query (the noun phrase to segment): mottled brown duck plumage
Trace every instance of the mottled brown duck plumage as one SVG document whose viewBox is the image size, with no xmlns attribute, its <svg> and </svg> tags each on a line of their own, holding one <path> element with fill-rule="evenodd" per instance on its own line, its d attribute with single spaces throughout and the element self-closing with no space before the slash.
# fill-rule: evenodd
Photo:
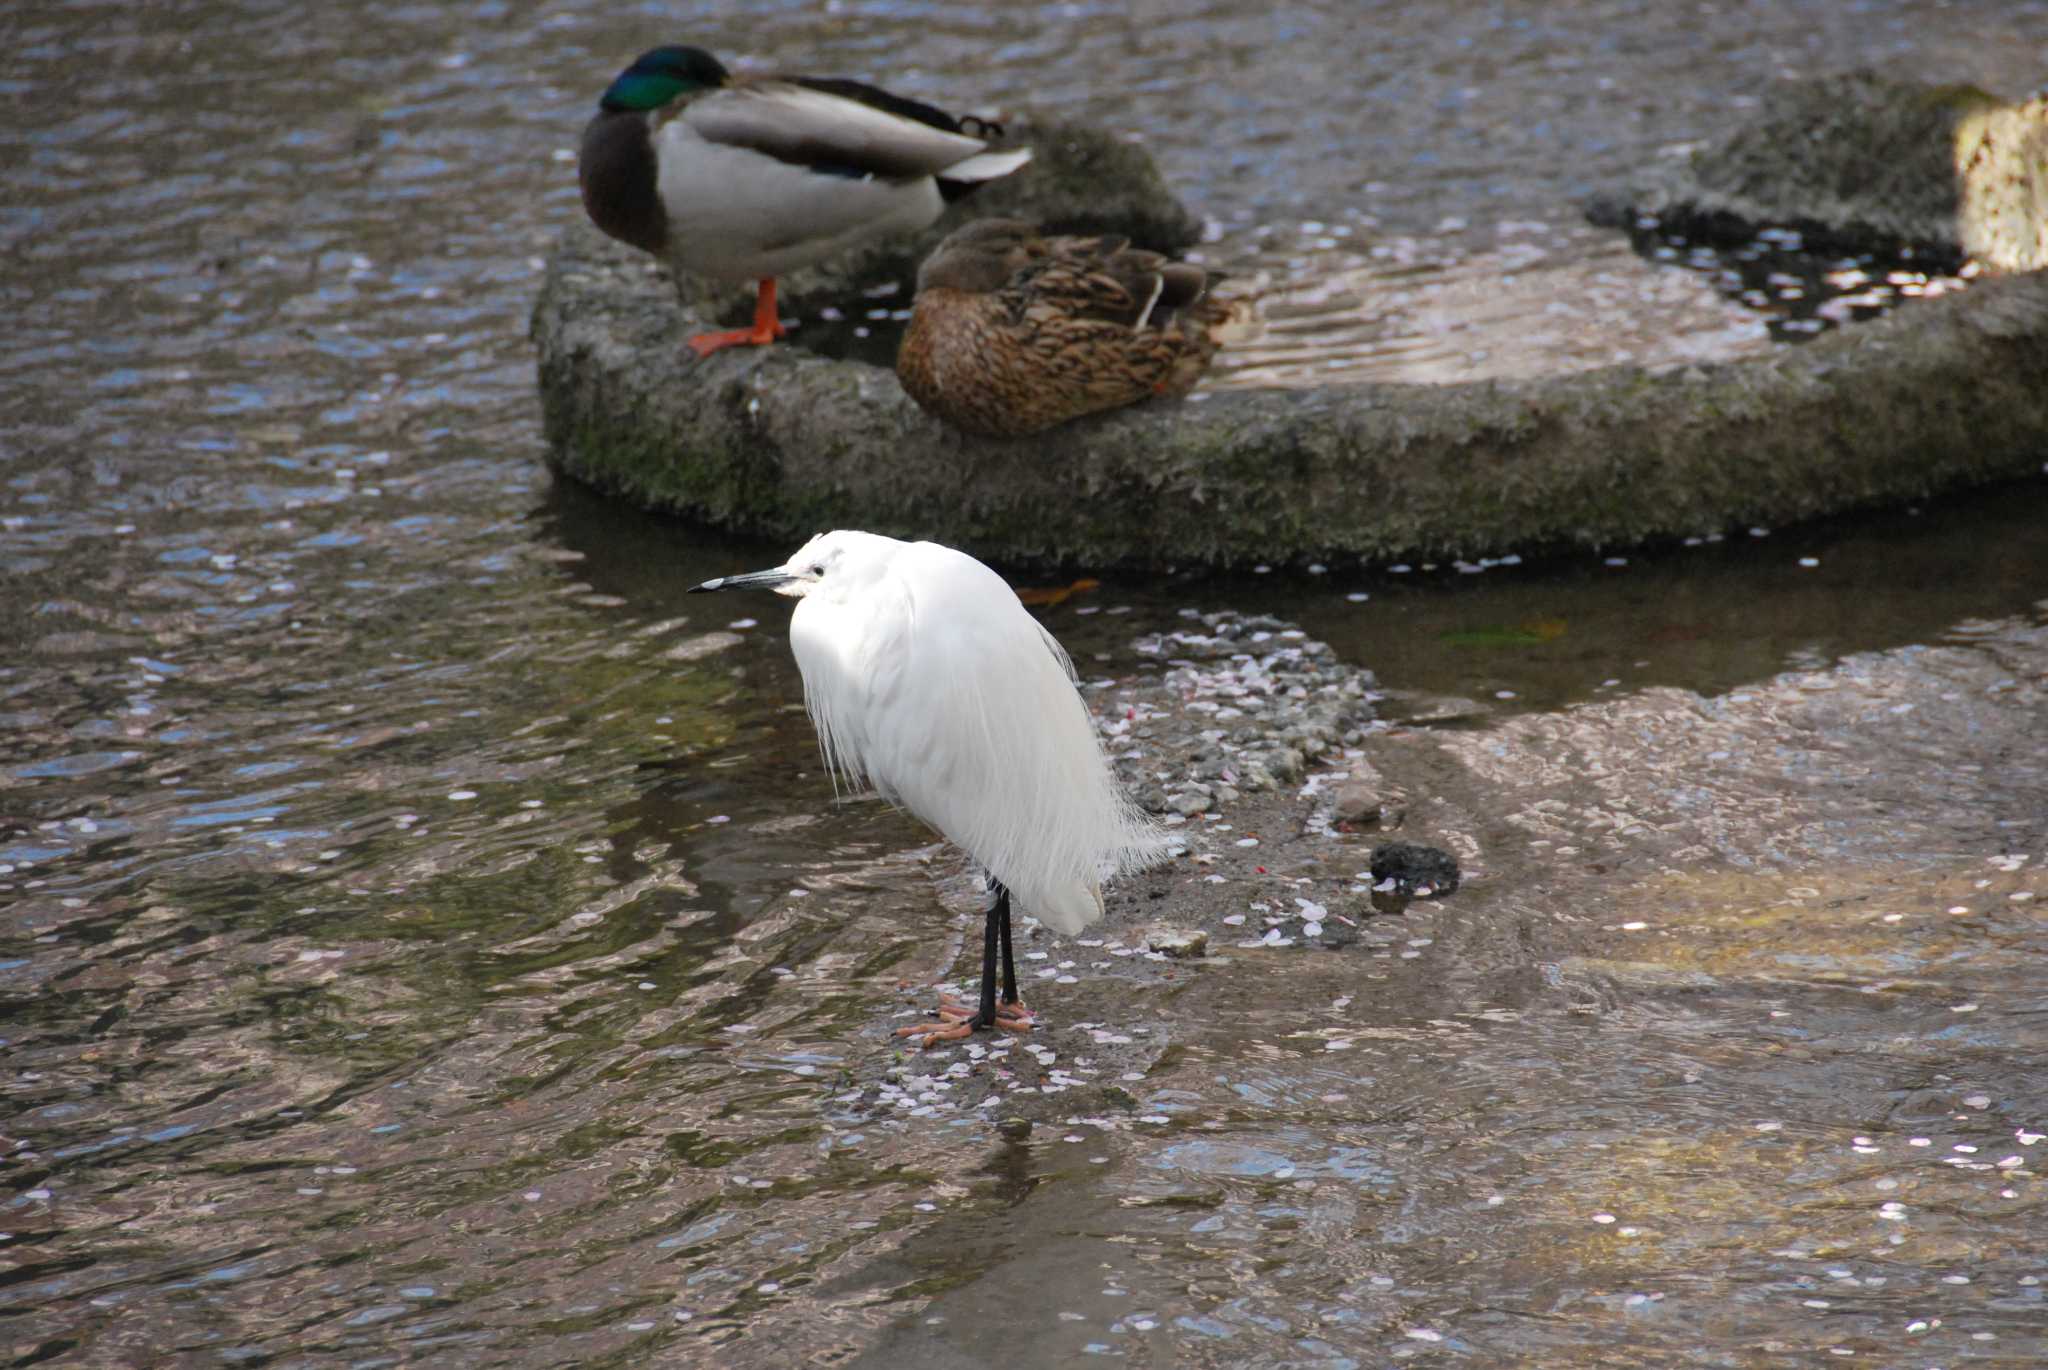
<svg viewBox="0 0 2048 1370">
<path fill-rule="evenodd" d="M 1131 247 L 1118 237 L 1042 237 L 1033 225 L 1018 220 L 988 219 L 968 224 L 944 240 L 920 268 L 913 315 L 897 358 L 897 373 L 907 393 L 929 413 L 964 431 L 994 437 L 1033 433 L 1081 416 L 1191 389 L 1218 347 L 1217 328 L 1229 315 L 1229 306 L 1208 293 L 1214 279 L 1202 268 Z"/>
</svg>

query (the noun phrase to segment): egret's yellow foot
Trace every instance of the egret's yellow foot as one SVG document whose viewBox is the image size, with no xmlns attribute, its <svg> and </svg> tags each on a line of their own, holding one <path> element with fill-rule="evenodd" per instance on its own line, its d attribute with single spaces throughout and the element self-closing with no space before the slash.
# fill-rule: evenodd
<svg viewBox="0 0 2048 1370">
<path fill-rule="evenodd" d="M 943 995 L 938 1006 L 932 1010 L 933 1020 L 913 1024 L 897 1029 L 895 1036 L 915 1038 L 917 1046 L 926 1047 L 938 1042 L 966 1039 L 972 1034 L 979 1010 L 949 995 Z M 1026 1032 L 1035 1028 L 1035 1018 L 1021 1000 L 1005 1002 L 998 1000 L 995 1026 L 1006 1031 Z"/>
</svg>

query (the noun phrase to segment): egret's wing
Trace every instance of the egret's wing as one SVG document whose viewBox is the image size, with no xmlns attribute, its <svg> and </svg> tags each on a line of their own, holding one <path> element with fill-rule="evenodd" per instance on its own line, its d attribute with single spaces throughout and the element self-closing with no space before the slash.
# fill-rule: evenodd
<svg viewBox="0 0 2048 1370">
<path fill-rule="evenodd" d="M 746 149 L 783 161 L 824 171 L 899 180 L 937 174 L 987 150 L 984 141 L 956 131 L 959 123 L 935 109 L 851 82 L 805 78 L 757 80 L 734 84 L 688 104 L 680 116 L 707 141 Z"/>
<path fill-rule="evenodd" d="M 1029 910 L 1062 931 L 1074 933 L 1101 916 L 1098 870 L 1106 865 L 1129 869 L 1155 859 L 1163 844 L 1125 800 L 1102 752 L 1095 727 L 1071 679 L 1067 657 L 994 572 L 959 552 L 922 542 L 905 550 L 893 568 L 909 607 L 909 630 L 898 640 L 905 659 L 885 698 L 877 692 L 870 773 L 906 806 L 981 862 Z"/>
<path fill-rule="evenodd" d="M 836 787 L 855 794 L 870 786 L 895 804 L 903 802 L 893 779 L 898 770 L 890 715 L 903 692 L 902 677 L 909 663 L 906 639 L 911 627 L 910 607 L 900 585 L 886 579 L 851 603 L 829 605 L 802 600 L 791 619 L 790 642 L 804 681 L 806 706 L 817 733 L 821 752 Z"/>
</svg>

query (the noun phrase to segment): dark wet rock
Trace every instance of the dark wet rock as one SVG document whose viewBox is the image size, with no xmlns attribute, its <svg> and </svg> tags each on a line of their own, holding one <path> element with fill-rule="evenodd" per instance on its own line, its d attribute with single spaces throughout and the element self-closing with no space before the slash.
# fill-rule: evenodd
<svg viewBox="0 0 2048 1370">
<path fill-rule="evenodd" d="M 1426 885 L 1434 895 L 1447 895 L 1456 891 L 1460 881 L 1459 865 L 1451 854 L 1435 847 L 1410 843 L 1386 843 L 1372 849 L 1370 870 L 1376 884 L 1395 880 L 1400 893 L 1419 893 Z"/>
<path fill-rule="evenodd" d="M 1776 84 L 1754 117 L 1726 138 L 1711 142 L 1681 163 L 1648 173 L 1634 187 L 1601 197 L 1588 210 L 1594 221 L 1627 226 L 1647 216 L 1666 229 L 1705 241 L 1746 240 L 1768 226 L 1797 230 L 1808 246 L 1830 251 L 1898 255 L 1903 251 L 1953 262 L 1968 258 L 2000 271 L 2029 271 L 2048 266 L 2048 96 L 2015 107 L 1971 86 L 1940 86 L 1898 80 L 1868 71 Z"/>
<path fill-rule="evenodd" d="M 888 370 L 788 346 L 730 349 L 699 362 L 681 343 L 706 320 L 681 308 L 646 259 L 577 222 L 552 256 L 533 322 L 551 461 L 565 474 L 640 505 L 794 545 L 821 529 L 840 526 L 946 541 L 1007 565 L 1218 566 L 1270 561 L 1492 554 L 1560 545 L 1610 546 L 1804 517 L 2038 471 L 2048 401 L 2048 273 L 2001 277 L 1759 359 L 1654 374 L 1633 366 L 1527 382 L 1219 392 L 1200 402 L 1157 403 L 1014 441 L 966 439 L 916 409 Z"/>
</svg>

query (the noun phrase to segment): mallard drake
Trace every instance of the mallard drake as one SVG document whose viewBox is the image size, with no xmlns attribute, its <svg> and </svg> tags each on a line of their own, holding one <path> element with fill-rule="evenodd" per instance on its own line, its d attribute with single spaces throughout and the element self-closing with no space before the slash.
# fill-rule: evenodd
<svg viewBox="0 0 2048 1370">
<path fill-rule="evenodd" d="M 1216 330 L 1232 310 L 1209 293 L 1213 278 L 1203 268 L 1138 249 L 1119 237 L 1045 237 L 1023 220 L 987 219 L 968 224 L 947 237 L 920 267 L 912 316 L 898 354 L 897 371 L 906 393 L 934 416 L 970 433 L 1005 437 L 1035 432 L 1081 416 L 1191 389 L 1219 346 Z"/>
<path fill-rule="evenodd" d="M 947 202 L 1028 162 L 1030 149 L 992 150 L 988 143 L 1001 129 L 849 80 L 809 77 L 734 77 L 708 51 L 668 45 L 643 54 L 608 86 L 581 140 L 578 177 L 586 211 L 602 232 L 653 254 L 676 269 L 719 279 L 758 281 L 753 327 L 692 337 L 689 344 L 701 355 L 732 344 L 766 344 L 785 333 L 776 315 L 775 276 L 833 255 L 870 237 L 929 226 Z"/>
</svg>

